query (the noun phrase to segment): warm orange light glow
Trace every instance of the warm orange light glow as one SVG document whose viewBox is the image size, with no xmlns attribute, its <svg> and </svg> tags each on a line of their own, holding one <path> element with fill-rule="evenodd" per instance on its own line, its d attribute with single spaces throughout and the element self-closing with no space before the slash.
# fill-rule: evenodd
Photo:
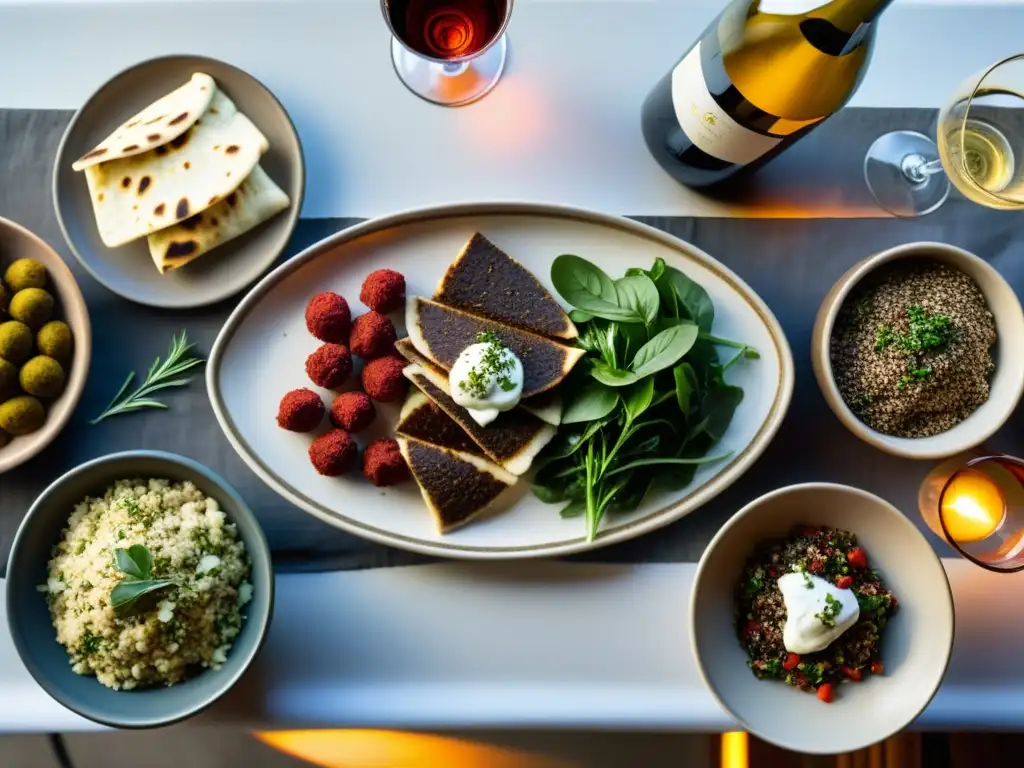
<svg viewBox="0 0 1024 768">
<path fill-rule="evenodd" d="M 749 762 L 749 749 L 748 734 L 744 732 L 728 732 L 721 735 L 720 768 L 748 768 Z"/>
<path fill-rule="evenodd" d="M 520 77 L 506 73 L 497 88 L 487 96 L 487 109 L 465 110 L 454 124 L 467 141 L 489 152 L 525 154 L 543 145 L 550 132 L 550 118 L 553 112 L 545 103 L 545 94 L 538 85 Z"/>
<path fill-rule="evenodd" d="M 312 730 L 255 732 L 254 737 L 273 748 L 322 768 L 571 768 L 570 763 L 524 752 L 465 740 L 428 734 L 409 733 L 394 731 L 353 729 L 349 730 Z"/>
<path fill-rule="evenodd" d="M 975 542 L 987 537 L 1001 524 L 1005 511 L 1005 501 L 999 488 L 983 473 L 974 469 L 966 469 L 958 474 L 950 484 L 943 497 L 942 506 L 943 519 L 951 537 L 958 542 Z"/>
</svg>

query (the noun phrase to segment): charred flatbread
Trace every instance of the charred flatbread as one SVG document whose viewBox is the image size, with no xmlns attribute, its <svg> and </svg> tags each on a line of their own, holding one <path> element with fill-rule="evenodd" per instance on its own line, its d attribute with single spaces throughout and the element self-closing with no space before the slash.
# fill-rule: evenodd
<svg viewBox="0 0 1024 768">
<path fill-rule="evenodd" d="M 400 451 L 420 489 L 425 503 L 433 516 L 439 533 L 447 533 L 471 521 L 482 513 L 507 489 L 517 483 L 517 478 L 500 467 L 478 456 L 446 448 L 406 436 L 397 436 Z"/>
<path fill-rule="evenodd" d="M 556 426 L 560 425 L 563 406 L 563 402 L 560 392 L 556 389 L 540 393 L 529 398 L 520 401 L 519 407 L 539 418 L 546 423 Z M 432 368 L 442 375 L 447 376 L 447 371 L 439 367 L 430 360 L 418 352 L 410 339 L 406 337 L 395 342 L 395 351 L 410 363 Z"/>
<path fill-rule="evenodd" d="M 466 432 L 437 405 L 419 390 L 413 389 L 409 394 L 402 408 L 399 422 L 396 428 L 396 433 L 457 451 L 485 457 L 483 452 Z"/>
<path fill-rule="evenodd" d="M 405 367 L 403 374 L 429 398 L 469 436 L 489 458 L 513 474 L 520 475 L 529 470 L 533 459 L 554 436 L 557 429 L 519 408 L 501 414 L 492 422 L 485 426 L 479 425 L 464 408 L 456 403 L 450 395 L 447 379 L 434 369 L 413 364 Z"/>
<path fill-rule="evenodd" d="M 534 274 L 479 233 L 475 233 L 449 267 L 436 288 L 433 300 L 502 323 L 524 329 L 548 337 L 572 340 L 578 336 L 577 330 L 565 311 L 541 283 Z"/>
<path fill-rule="evenodd" d="M 524 383 L 522 395 L 524 399 L 554 388 L 568 375 L 584 353 L 581 349 L 569 346 L 537 334 L 487 319 L 420 297 L 411 297 L 407 303 L 406 324 L 410 339 L 418 352 L 445 370 L 450 370 L 459 354 L 467 347 L 476 342 L 479 334 L 487 332 L 495 334 L 502 343 L 518 356 L 523 365 Z"/>
</svg>

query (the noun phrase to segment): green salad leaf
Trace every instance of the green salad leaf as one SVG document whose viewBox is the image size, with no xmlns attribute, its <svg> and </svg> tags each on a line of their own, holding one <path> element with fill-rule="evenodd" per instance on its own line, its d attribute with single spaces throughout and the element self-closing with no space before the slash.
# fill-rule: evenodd
<svg viewBox="0 0 1024 768">
<path fill-rule="evenodd" d="M 637 509 L 652 491 L 681 489 L 689 485 L 700 466 L 725 460 L 730 454 L 710 451 L 726 432 L 743 397 L 743 389 L 726 383 L 725 372 L 741 361 L 758 358 L 757 351 L 744 343 L 711 335 L 715 308 L 705 289 L 678 269 L 657 258 L 650 269 L 628 268 L 624 277 L 613 279 L 602 270 L 579 256 L 561 255 L 552 264 L 551 280 L 561 297 L 572 306 L 570 316 L 580 329 L 577 344 L 586 354 L 563 386 L 566 405 L 558 434 L 537 458 L 533 492 L 543 502 L 561 504 L 561 517 L 585 517 L 588 538 L 594 539 L 606 512 L 621 513 Z M 724 363 L 719 359 L 719 346 L 735 350 Z"/>
</svg>

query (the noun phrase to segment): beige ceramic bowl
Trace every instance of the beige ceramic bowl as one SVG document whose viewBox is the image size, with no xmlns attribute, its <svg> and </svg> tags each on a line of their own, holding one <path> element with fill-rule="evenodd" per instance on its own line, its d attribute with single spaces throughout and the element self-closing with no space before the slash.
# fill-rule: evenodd
<svg viewBox="0 0 1024 768">
<path fill-rule="evenodd" d="M 894 506 L 864 491 L 841 485 L 807 484 L 783 488 L 756 499 L 733 516 L 709 544 L 697 568 L 691 597 L 690 614 L 691 644 L 704 681 L 723 708 L 747 730 L 765 740 L 791 750 L 822 754 L 857 750 L 884 739 L 909 725 L 927 706 L 943 679 L 952 649 L 954 633 L 954 607 L 943 564 L 918 529 Z M 882 634 L 881 658 L 885 666 L 884 675 L 867 675 L 862 682 L 840 684 L 830 705 L 781 681 L 758 680 L 747 667 L 747 655 L 740 645 L 734 627 L 733 591 L 747 559 L 764 539 L 784 538 L 795 524 L 820 525 L 852 531 L 899 601 L 899 609 Z"/>
<path fill-rule="evenodd" d="M 39 237 L 14 222 L 0 218 L 0 272 L 15 259 L 29 257 L 44 265 L 50 276 L 49 290 L 53 293 L 56 301 L 55 318 L 65 321 L 71 328 L 75 341 L 72 361 L 66 372 L 67 377 L 64 390 L 55 400 L 47 404 L 47 418 L 42 428 L 31 434 L 15 438 L 5 447 L 0 448 L 0 473 L 8 471 L 33 457 L 45 448 L 58 435 L 69 419 L 81 396 L 87 376 L 91 357 L 91 327 L 87 308 L 74 276 L 59 255 Z"/>
<path fill-rule="evenodd" d="M 828 405 L 848 429 L 867 443 L 889 453 L 911 459 L 938 459 L 954 455 L 982 443 L 1000 428 L 1010 416 L 1024 393 L 1024 356 L 1004 352 L 1020 349 L 1024 342 L 1024 313 L 1013 289 L 995 269 L 977 256 L 957 247 L 935 242 L 920 242 L 898 246 L 862 260 L 841 277 L 825 298 L 817 315 L 812 336 L 811 356 L 814 373 Z M 886 263 L 909 257 L 925 257 L 945 262 L 969 275 L 981 290 L 995 319 L 998 339 L 992 351 L 996 367 L 992 377 L 989 399 L 966 419 L 948 431 L 926 438 L 901 438 L 877 432 L 861 422 L 843 400 L 833 377 L 830 356 L 830 342 L 836 317 L 851 290 L 869 273 Z"/>
</svg>

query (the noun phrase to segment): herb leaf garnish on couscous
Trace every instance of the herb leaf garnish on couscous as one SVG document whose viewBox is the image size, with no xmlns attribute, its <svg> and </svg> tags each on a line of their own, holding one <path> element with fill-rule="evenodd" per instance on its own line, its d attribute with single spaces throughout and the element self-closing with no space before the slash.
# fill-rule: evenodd
<svg viewBox="0 0 1024 768">
<path fill-rule="evenodd" d="M 118 570 L 128 575 L 111 590 L 111 604 L 120 615 L 127 615 L 140 606 L 141 597 L 174 585 L 174 581 L 167 579 L 152 579 L 152 556 L 145 546 L 137 544 L 127 549 L 119 548 L 115 549 L 115 562 Z"/>
</svg>

